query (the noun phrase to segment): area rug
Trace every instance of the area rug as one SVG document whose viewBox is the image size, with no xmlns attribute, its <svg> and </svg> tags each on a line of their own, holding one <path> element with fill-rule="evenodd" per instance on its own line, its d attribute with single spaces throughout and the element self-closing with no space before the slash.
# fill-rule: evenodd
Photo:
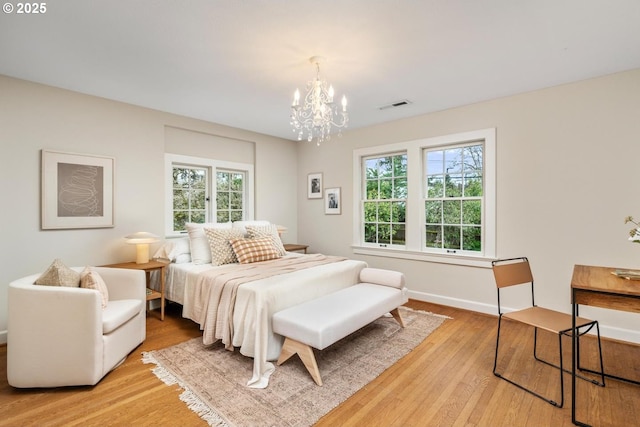
<svg viewBox="0 0 640 427">
<path fill-rule="evenodd" d="M 255 389 L 245 386 L 251 376 L 253 365 L 253 359 L 225 350 L 223 345 L 218 343 L 208 346 L 203 345 L 201 337 L 164 349 L 143 353 L 143 363 L 155 363 L 154 373 L 168 385 L 177 384 L 184 390 L 180 397 L 186 404 L 211 426 L 240 427 L 283 426 L 298 427 L 311 426 L 323 416 L 370 382 L 412 350 L 444 321 L 446 317 L 400 307 L 405 324 L 404 330 L 391 316 L 385 316 L 325 349 L 315 353 L 324 386 L 317 386 L 297 355 L 276 368 L 266 389 Z"/>
</svg>

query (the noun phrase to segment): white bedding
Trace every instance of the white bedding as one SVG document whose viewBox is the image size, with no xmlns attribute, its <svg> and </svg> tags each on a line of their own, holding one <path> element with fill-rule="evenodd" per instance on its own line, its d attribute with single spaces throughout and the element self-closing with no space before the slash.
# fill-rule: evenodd
<svg viewBox="0 0 640 427">
<path fill-rule="evenodd" d="M 283 338 L 272 331 L 271 318 L 274 313 L 283 309 L 357 283 L 360 270 L 366 266 L 365 261 L 346 260 L 245 283 L 238 288 L 233 316 L 233 328 L 232 345 L 239 348 L 241 354 L 254 358 L 253 376 L 247 385 L 261 389 L 268 385 L 268 378 L 275 367 L 268 361 L 277 359 L 281 349 Z M 170 264 L 166 279 L 166 299 L 183 304 L 183 317 L 196 321 L 190 296 L 194 294 L 198 276 L 201 272 L 217 268 L 209 264 L 200 265 L 188 264 Z M 306 255 L 290 253 L 287 257 L 298 257 Z"/>
</svg>

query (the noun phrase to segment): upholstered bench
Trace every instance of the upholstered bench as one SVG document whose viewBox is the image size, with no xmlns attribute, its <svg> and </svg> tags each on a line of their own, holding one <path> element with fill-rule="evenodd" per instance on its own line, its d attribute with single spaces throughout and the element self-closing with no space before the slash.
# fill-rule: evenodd
<svg viewBox="0 0 640 427">
<path fill-rule="evenodd" d="M 390 312 L 403 328 L 405 326 L 397 308 L 408 301 L 404 275 L 399 272 L 365 267 L 361 272 L 359 278 L 360 283 L 303 303 L 278 312 L 273 315 L 272 322 L 273 332 L 286 337 L 276 365 L 280 365 L 297 353 L 316 383 L 322 386 L 322 381 L 312 348 L 321 350 Z"/>
</svg>

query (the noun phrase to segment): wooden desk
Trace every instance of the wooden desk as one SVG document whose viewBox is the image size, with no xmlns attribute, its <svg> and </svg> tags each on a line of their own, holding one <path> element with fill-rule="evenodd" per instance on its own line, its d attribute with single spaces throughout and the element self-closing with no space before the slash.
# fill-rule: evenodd
<svg viewBox="0 0 640 427">
<path fill-rule="evenodd" d="M 572 421 L 575 425 L 584 426 L 589 425 L 576 420 L 575 414 L 576 410 L 576 374 L 577 344 L 575 323 L 579 304 L 617 310 L 640 313 L 640 281 L 628 280 L 614 275 L 615 268 L 575 265 L 571 281 L 572 299 L 572 326 L 573 330 L 572 337 Z M 604 373 L 608 377 L 640 384 L 639 382 Z"/>
<path fill-rule="evenodd" d="M 164 320 L 165 298 L 165 269 L 168 263 L 154 260 L 150 260 L 149 262 L 142 264 L 138 264 L 135 262 L 120 263 L 116 264 L 105 265 L 102 267 L 119 268 L 141 270 L 145 271 L 146 276 L 147 296 L 146 298 L 147 302 L 151 300 L 160 299 L 161 301 L 161 320 Z M 159 270 L 161 287 L 160 293 L 150 289 L 150 271 Z"/>
</svg>

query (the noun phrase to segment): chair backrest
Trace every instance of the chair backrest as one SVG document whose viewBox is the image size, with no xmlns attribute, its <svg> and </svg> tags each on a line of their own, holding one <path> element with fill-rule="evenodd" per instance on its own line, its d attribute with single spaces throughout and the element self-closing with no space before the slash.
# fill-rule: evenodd
<svg viewBox="0 0 640 427">
<path fill-rule="evenodd" d="M 533 283 L 533 278 L 528 260 L 525 256 L 517 258 L 498 260 L 492 262 L 492 266 L 496 284 L 497 287 L 500 288 L 528 283 Z"/>
</svg>

